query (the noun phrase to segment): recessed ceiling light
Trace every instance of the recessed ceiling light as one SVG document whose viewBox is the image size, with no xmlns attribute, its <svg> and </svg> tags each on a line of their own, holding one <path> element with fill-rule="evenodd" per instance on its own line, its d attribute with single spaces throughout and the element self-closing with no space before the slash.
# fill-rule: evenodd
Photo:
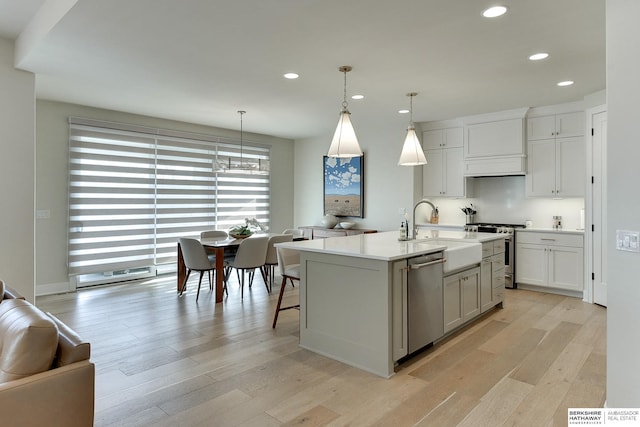
<svg viewBox="0 0 640 427">
<path fill-rule="evenodd" d="M 570 86 L 570 85 L 574 84 L 574 81 L 568 80 L 566 81 L 562 81 L 558 83 L 557 84 L 557 85 L 562 87 L 566 86 Z"/>
<path fill-rule="evenodd" d="M 529 59 L 530 60 L 535 61 L 545 59 L 550 55 L 548 53 L 540 52 L 542 53 L 537 53 L 530 56 Z"/>
<path fill-rule="evenodd" d="M 407 114 L 411 111 L 407 109 L 401 109 L 403 110 L 399 110 L 398 113 L 401 114 Z"/>
<path fill-rule="evenodd" d="M 364 98 L 364 95 L 353 95 L 351 98 L 354 100 L 360 100 Z"/>
<path fill-rule="evenodd" d="M 506 7 L 502 6 L 495 6 L 487 9 L 482 12 L 482 15 L 487 18 L 493 18 L 501 16 L 506 13 L 507 9 Z"/>
<path fill-rule="evenodd" d="M 296 79 L 300 76 L 296 73 L 290 72 L 285 74 L 284 73 L 284 77 L 288 79 Z"/>
</svg>

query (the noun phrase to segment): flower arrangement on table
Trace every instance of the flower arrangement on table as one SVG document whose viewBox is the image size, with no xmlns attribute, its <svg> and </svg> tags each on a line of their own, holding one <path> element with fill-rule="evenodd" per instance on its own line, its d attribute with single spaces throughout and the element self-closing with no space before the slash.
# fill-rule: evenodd
<svg viewBox="0 0 640 427">
<path fill-rule="evenodd" d="M 254 218 L 245 218 L 245 224 L 243 225 L 235 226 L 230 229 L 229 234 L 232 237 L 237 239 L 246 238 L 252 235 L 256 229 L 257 229 L 263 232 L 268 229 Z"/>
</svg>

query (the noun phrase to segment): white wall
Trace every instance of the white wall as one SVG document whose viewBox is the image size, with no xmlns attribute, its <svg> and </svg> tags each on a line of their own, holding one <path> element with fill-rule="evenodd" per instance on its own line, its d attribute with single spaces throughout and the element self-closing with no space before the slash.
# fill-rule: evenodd
<svg viewBox="0 0 640 427">
<path fill-rule="evenodd" d="M 524 224 L 525 220 L 533 221 L 534 228 L 552 228 L 552 216 L 557 215 L 562 216 L 564 229 L 577 229 L 580 224 L 580 210 L 584 208 L 584 198 L 570 198 L 555 200 L 548 198 L 526 198 L 525 193 L 525 176 L 506 176 L 502 177 L 491 177 L 473 178 L 469 180 L 473 187 L 473 197 L 461 199 L 433 198 L 429 199 L 438 206 L 440 213 L 440 224 L 464 225 L 466 218 L 460 208 L 471 203 L 477 208 L 476 222 L 498 222 L 512 224 Z M 421 221 L 425 221 L 427 217 L 422 217 Z M 429 215 L 428 208 L 424 214 Z"/>
<path fill-rule="evenodd" d="M 640 231 L 640 192 L 638 188 L 640 173 L 638 163 L 640 152 L 638 125 L 640 90 L 638 75 L 640 68 L 640 58 L 637 54 L 637 48 L 640 44 L 640 28 L 637 23 L 640 16 L 640 3 L 636 0 L 606 0 L 607 95 L 608 125 L 607 146 L 607 180 L 608 213 L 607 226 L 609 234 L 606 244 L 608 268 L 607 355 L 607 406 L 640 408 L 640 330 L 637 326 L 640 321 L 640 254 L 615 251 L 615 231 L 621 229 Z"/>
<path fill-rule="evenodd" d="M 364 218 L 350 218 L 357 223 L 357 228 L 371 228 L 379 230 L 394 230 L 400 227 L 401 217 L 398 213 L 399 208 L 405 208 L 409 213 L 414 203 L 414 182 L 422 181 L 420 168 L 398 166 L 397 164 L 406 132 L 406 124 L 391 115 L 389 123 L 381 123 L 375 128 L 358 128 L 356 114 L 352 112 L 354 116 L 354 126 L 364 154 Z M 333 132 L 329 129 L 325 136 L 304 140 L 297 140 L 295 146 L 295 226 L 318 225 L 323 215 L 323 156 L 327 154 Z"/>
<path fill-rule="evenodd" d="M 37 210 L 49 210 L 50 218 L 36 220 L 36 292 L 40 295 L 72 290 L 67 273 L 67 214 L 68 134 L 68 116 L 74 116 L 98 119 L 220 136 L 239 137 L 239 131 L 215 128 L 77 105 L 43 100 L 37 100 L 37 144 L 36 157 L 37 169 L 36 204 Z M 271 230 L 278 231 L 289 228 L 293 221 L 293 170 L 294 156 L 293 141 L 245 132 L 245 139 L 253 141 L 258 141 L 271 145 Z"/>
<path fill-rule="evenodd" d="M 35 79 L 33 74 L 17 70 L 13 68 L 14 52 L 13 42 L 0 38 L 0 220 L 0 278 L 18 291 L 30 301 L 34 302 L 34 200 L 35 102 Z"/>
</svg>

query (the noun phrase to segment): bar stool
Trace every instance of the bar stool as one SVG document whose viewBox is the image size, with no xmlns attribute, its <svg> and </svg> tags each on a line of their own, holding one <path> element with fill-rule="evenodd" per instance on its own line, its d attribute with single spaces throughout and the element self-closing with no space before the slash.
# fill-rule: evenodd
<svg viewBox="0 0 640 427">
<path fill-rule="evenodd" d="M 278 243 L 287 242 L 291 242 L 293 238 L 293 234 L 276 234 L 269 237 L 268 247 L 264 267 L 264 274 L 267 278 L 269 283 L 269 291 L 271 291 L 275 276 L 275 268 L 278 264 L 276 249 L 274 245 Z"/>
<path fill-rule="evenodd" d="M 300 254 L 298 250 L 276 247 L 279 272 L 282 277 L 282 281 L 273 321 L 272 328 L 276 327 L 279 312 L 284 310 L 293 309 L 298 309 L 299 311 L 300 305 L 298 304 L 281 308 L 281 304 L 286 284 L 288 278 L 293 287 L 293 280 L 300 280 Z"/>
</svg>

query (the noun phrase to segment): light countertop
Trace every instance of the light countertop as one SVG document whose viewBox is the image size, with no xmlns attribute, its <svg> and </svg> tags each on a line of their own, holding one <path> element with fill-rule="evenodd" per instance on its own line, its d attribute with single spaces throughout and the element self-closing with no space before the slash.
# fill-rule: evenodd
<svg viewBox="0 0 640 427">
<path fill-rule="evenodd" d="M 433 239 L 448 240 L 465 241 L 473 243 L 478 243 L 505 238 L 504 234 L 497 233 L 475 232 L 448 230 L 424 229 L 418 229 L 418 239 Z"/>
<path fill-rule="evenodd" d="M 447 230 L 460 231 L 464 230 L 465 225 L 455 224 L 450 224 L 440 223 L 436 224 L 432 223 L 418 223 L 417 226 L 421 229 L 426 229 Z"/>
<path fill-rule="evenodd" d="M 528 228 L 524 229 L 517 229 L 516 232 L 519 233 L 525 232 L 540 233 L 550 233 L 567 234 L 580 235 L 584 235 L 585 231 L 584 229 L 580 230 L 574 229 L 564 229 L 542 228 Z"/>
<path fill-rule="evenodd" d="M 343 237 L 335 237 L 277 244 L 278 246 L 305 251 L 347 256 L 387 261 L 392 261 L 442 251 L 447 248 L 446 240 L 475 243 L 503 238 L 505 236 L 494 233 L 486 233 L 438 230 L 420 230 L 417 240 L 398 241 L 398 232 L 393 231 L 376 233 L 355 235 Z"/>
</svg>

